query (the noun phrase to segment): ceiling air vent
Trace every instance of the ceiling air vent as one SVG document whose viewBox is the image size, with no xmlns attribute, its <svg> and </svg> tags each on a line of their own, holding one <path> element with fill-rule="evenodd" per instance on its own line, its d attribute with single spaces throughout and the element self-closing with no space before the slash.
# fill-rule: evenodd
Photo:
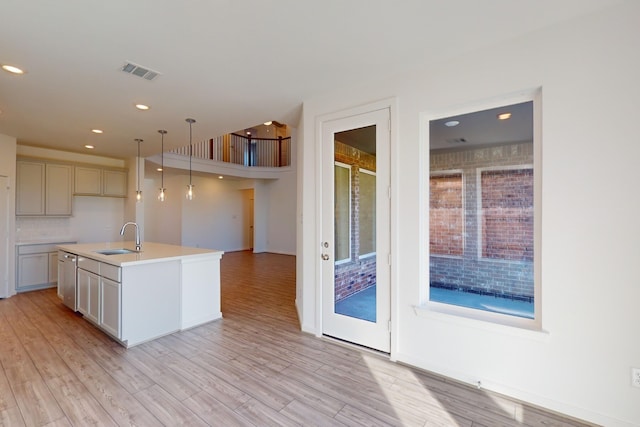
<svg viewBox="0 0 640 427">
<path fill-rule="evenodd" d="M 151 81 L 158 77 L 160 73 L 156 71 L 150 69 L 130 62 L 126 62 L 122 67 L 121 70 L 126 73 Z"/>
<path fill-rule="evenodd" d="M 469 142 L 464 138 L 449 138 L 451 139 L 446 139 L 446 142 L 452 144 L 461 144 Z"/>
</svg>

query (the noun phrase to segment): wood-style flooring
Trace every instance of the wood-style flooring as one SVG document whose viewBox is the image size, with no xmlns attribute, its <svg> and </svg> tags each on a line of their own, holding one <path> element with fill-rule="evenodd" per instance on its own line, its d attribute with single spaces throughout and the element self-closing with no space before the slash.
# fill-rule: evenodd
<svg viewBox="0 0 640 427">
<path fill-rule="evenodd" d="M 516 401 L 389 361 L 383 356 L 301 333 L 295 309 L 295 258 L 291 256 L 239 252 L 225 254 L 222 261 L 222 320 L 158 339 L 126 350 L 62 304 L 53 289 L 25 293 L 0 301 L 0 426 L 134 426 L 522 426 L 575 426 L 584 424 Z"/>
</svg>

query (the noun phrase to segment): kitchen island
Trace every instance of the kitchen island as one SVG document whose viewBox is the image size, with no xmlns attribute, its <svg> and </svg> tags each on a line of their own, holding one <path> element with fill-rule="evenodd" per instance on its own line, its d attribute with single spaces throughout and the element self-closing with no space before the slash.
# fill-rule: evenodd
<svg viewBox="0 0 640 427">
<path fill-rule="evenodd" d="M 59 259 L 75 259 L 77 274 L 58 278 L 59 294 L 70 308 L 83 314 L 86 319 L 93 323 L 124 346 L 130 347 L 178 331 L 186 329 L 221 318 L 220 303 L 220 260 L 224 251 L 219 251 L 148 242 L 144 243 L 140 251 L 136 251 L 134 242 L 99 243 L 59 245 Z M 68 281 L 77 279 L 75 286 Z M 68 294 L 75 291 L 75 296 Z"/>
</svg>

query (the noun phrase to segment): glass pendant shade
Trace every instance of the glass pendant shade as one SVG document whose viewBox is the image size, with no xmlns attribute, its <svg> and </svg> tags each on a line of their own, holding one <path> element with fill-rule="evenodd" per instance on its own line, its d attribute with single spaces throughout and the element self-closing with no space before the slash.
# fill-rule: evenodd
<svg viewBox="0 0 640 427">
<path fill-rule="evenodd" d="M 194 194 L 194 186 L 192 183 L 192 124 L 196 122 L 193 118 L 188 118 L 184 120 L 189 123 L 189 183 L 187 187 L 186 200 L 193 200 Z"/>
<path fill-rule="evenodd" d="M 141 139 L 134 139 L 137 143 L 137 157 L 136 159 L 137 163 L 136 167 L 137 177 L 137 181 L 136 188 L 137 186 L 136 195 L 136 202 L 141 202 L 142 200 L 142 191 L 140 187 L 140 143 L 144 141 Z"/>
<path fill-rule="evenodd" d="M 168 132 L 165 130 L 158 130 L 158 131 L 161 135 L 161 170 L 162 168 L 161 175 L 161 186 L 159 190 L 158 199 L 161 203 L 165 201 L 165 197 L 164 178 L 164 135 Z"/>
</svg>

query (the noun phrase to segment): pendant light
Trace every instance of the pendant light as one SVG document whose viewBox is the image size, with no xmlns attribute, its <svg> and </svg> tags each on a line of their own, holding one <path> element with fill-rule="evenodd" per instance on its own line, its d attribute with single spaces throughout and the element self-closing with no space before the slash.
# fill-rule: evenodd
<svg viewBox="0 0 640 427">
<path fill-rule="evenodd" d="M 161 184 L 160 191 L 158 196 L 158 200 L 161 202 L 165 201 L 164 175 L 164 135 L 168 133 L 167 132 L 166 130 L 158 130 L 158 131 L 161 135 L 161 150 L 162 148 L 161 157 Z"/>
<path fill-rule="evenodd" d="M 187 118 L 185 121 L 189 123 L 189 182 L 186 195 L 187 200 L 192 200 L 194 196 L 193 190 L 194 186 L 192 183 L 192 124 L 196 122 L 193 118 Z"/>
<path fill-rule="evenodd" d="M 144 140 L 137 138 L 134 140 L 137 144 L 137 164 L 136 168 L 137 172 L 137 181 L 136 188 L 137 186 L 136 195 L 136 201 L 141 203 L 142 199 L 142 192 L 140 188 L 140 144 Z"/>
</svg>

